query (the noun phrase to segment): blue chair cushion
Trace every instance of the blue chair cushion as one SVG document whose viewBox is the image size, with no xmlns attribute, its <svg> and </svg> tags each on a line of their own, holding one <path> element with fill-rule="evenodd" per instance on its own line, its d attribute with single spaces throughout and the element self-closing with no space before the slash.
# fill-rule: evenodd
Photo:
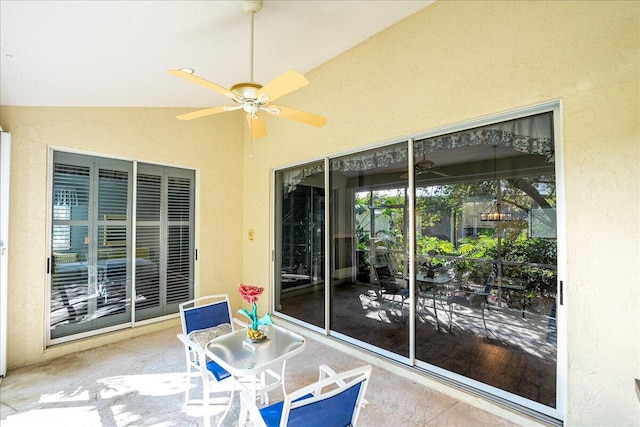
<svg viewBox="0 0 640 427">
<path fill-rule="evenodd" d="M 208 370 L 211 372 L 217 381 L 220 381 L 231 376 L 232 375 L 219 365 L 213 361 L 209 360 L 206 365 Z"/>
<path fill-rule="evenodd" d="M 362 383 L 358 383 L 336 395 L 316 402 L 293 409 L 290 413 L 287 425 L 293 427 L 346 427 L 350 425 L 357 400 Z M 268 427 L 279 427 L 284 402 L 280 402 L 259 410 L 265 422 Z M 313 396 L 310 393 L 296 400 L 297 401 L 303 400 Z"/>
<path fill-rule="evenodd" d="M 263 408 L 259 410 L 265 422 L 268 427 L 278 427 L 280 424 L 280 420 L 281 420 L 284 401 L 279 402 Z M 296 402 L 302 400 L 313 397 L 313 394 L 309 393 L 295 400 Z"/>
<path fill-rule="evenodd" d="M 231 324 L 229 312 L 229 307 L 226 301 L 222 301 L 220 302 L 191 308 L 184 310 L 184 320 L 187 334 L 195 330 L 200 330 L 210 328 L 225 323 Z"/>
</svg>

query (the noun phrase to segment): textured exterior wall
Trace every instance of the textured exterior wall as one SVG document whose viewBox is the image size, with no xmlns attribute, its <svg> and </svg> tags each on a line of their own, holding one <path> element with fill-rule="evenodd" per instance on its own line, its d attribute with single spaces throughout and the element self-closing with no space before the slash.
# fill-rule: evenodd
<svg viewBox="0 0 640 427">
<path fill-rule="evenodd" d="M 244 280 L 263 285 L 269 283 L 270 172 L 272 168 L 463 121 L 552 100 L 562 101 L 562 154 L 564 160 L 567 261 L 564 275 L 566 304 L 559 320 L 567 350 L 563 359 L 566 403 L 562 409 L 567 425 L 640 425 L 639 407 L 632 379 L 640 377 L 640 250 L 638 230 L 640 196 L 639 59 L 640 3 L 633 1 L 549 2 L 441 1 L 425 9 L 307 74 L 311 85 L 284 98 L 278 103 L 328 116 L 328 124 L 320 129 L 282 120 L 267 118 L 269 137 L 253 144 L 254 157 L 244 156 L 244 229 L 255 228 L 257 237 L 252 243 L 245 238 Z"/>
<path fill-rule="evenodd" d="M 107 334 L 45 349 L 45 321 L 47 276 L 46 259 L 49 254 L 46 246 L 47 166 L 48 146 L 66 148 L 143 161 L 193 168 L 199 171 L 199 197 L 197 206 L 199 215 L 199 294 L 228 292 L 236 305 L 241 303 L 234 286 L 241 280 L 241 207 L 242 117 L 235 115 L 181 123 L 175 116 L 186 111 L 177 109 L 109 108 L 46 108 L 1 106 L 0 125 L 12 134 L 9 278 L 8 303 L 8 368 L 12 368 L 138 335 L 173 324 L 180 324 L 177 320 Z"/>
</svg>

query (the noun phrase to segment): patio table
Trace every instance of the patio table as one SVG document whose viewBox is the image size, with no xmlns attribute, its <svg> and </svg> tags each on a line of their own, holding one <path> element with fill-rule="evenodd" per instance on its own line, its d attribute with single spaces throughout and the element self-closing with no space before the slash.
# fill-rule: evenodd
<svg viewBox="0 0 640 427">
<path fill-rule="evenodd" d="M 436 321 L 437 330 L 440 331 L 440 325 L 438 317 L 436 305 L 439 294 L 451 283 L 452 279 L 451 277 L 444 275 L 437 276 L 430 278 L 419 273 L 416 277 L 416 281 L 430 284 L 433 287 L 431 291 L 431 297 L 433 301 L 434 316 Z M 426 292 L 418 291 L 418 296 L 423 298 L 428 296 Z M 422 310 L 424 310 L 424 301 L 422 305 Z"/>
<path fill-rule="evenodd" d="M 267 392 L 280 385 L 285 393 L 284 377 L 286 361 L 303 351 L 306 344 L 305 338 L 278 325 L 270 325 L 263 329 L 267 336 L 265 340 L 259 343 L 253 343 L 248 340 L 246 328 L 240 329 L 209 341 L 205 348 L 206 355 L 226 370 L 237 380 L 244 377 L 251 377 L 252 390 L 248 390 L 256 397 L 263 396 L 263 402 L 268 402 Z M 281 380 L 265 388 L 263 383 L 261 388 L 256 387 L 258 375 L 270 370 L 282 363 Z"/>
</svg>

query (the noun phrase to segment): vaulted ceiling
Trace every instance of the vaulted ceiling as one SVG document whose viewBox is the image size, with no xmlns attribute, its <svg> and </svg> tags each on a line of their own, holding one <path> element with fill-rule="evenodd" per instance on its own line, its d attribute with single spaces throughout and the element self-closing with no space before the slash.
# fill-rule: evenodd
<svg viewBox="0 0 640 427">
<path fill-rule="evenodd" d="M 250 80 L 250 63 L 251 17 L 242 11 L 241 0 L 228 1 L 22 1 L 1 0 L 0 5 L 0 105 L 45 106 L 85 106 L 206 107 L 220 104 L 221 96 L 168 74 L 168 69 L 193 68 L 197 75 L 227 88 L 238 82 Z M 432 3 L 430 0 L 390 1 L 321 0 L 287 1 L 265 0 L 261 11 L 254 16 L 254 80 L 265 84 L 290 68 L 304 74 Z"/>
</svg>

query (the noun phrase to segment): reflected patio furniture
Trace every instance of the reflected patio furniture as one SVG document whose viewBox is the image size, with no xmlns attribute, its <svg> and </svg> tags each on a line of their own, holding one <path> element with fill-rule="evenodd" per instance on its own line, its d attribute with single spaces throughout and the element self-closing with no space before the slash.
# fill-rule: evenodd
<svg viewBox="0 0 640 427">
<path fill-rule="evenodd" d="M 429 277 L 423 274 L 418 274 L 416 278 L 418 290 L 418 312 L 422 314 L 425 312 L 426 306 L 426 301 L 431 300 L 433 309 L 434 317 L 436 321 L 437 330 L 440 331 L 440 324 L 437 312 L 438 308 L 437 306 L 439 302 L 441 307 L 444 311 L 443 299 L 447 298 L 446 294 L 448 291 L 452 281 L 451 277 L 444 275 L 438 275 L 434 277 Z"/>
<path fill-rule="evenodd" d="M 400 284 L 395 276 L 387 264 L 382 266 L 377 266 L 374 268 L 379 288 L 378 290 L 379 304 L 378 316 L 380 317 L 380 312 L 385 299 L 391 301 L 391 308 L 400 302 L 400 310 L 402 322 L 405 323 L 403 306 L 409 297 L 409 290 L 405 288 L 401 288 Z M 401 300 L 398 300 L 397 296 L 399 296 Z"/>
<path fill-rule="evenodd" d="M 491 272 L 488 277 L 483 290 L 478 290 L 471 292 L 466 292 L 462 290 L 458 290 L 451 295 L 447 297 L 447 301 L 449 308 L 449 329 L 451 332 L 454 313 L 454 303 L 468 308 L 472 310 L 480 310 L 482 320 L 486 337 L 488 337 L 488 332 L 485 315 L 485 309 L 487 309 L 487 300 L 491 290 L 495 283 L 495 273 Z"/>
<path fill-rule="evenodd" d="M 334 370 L 322 364 L 319 368 L 319 381 L 284 396 L 284 400 L 263 408 L 259 408 L 255 405 L 255 401 L 247 392 L 241 393 L 241 407 L 239 425 L 251 425 L 261 427 L 335 427 L 356 426 L 360 410 L 367 402 L 364 398 L 372 369 L 371 365 L 367 365 L 337 374 Z"/>
<path fill-rule="evenodd" d="M 297 274 L 281 273 L 281 288 L 283 292 L 285 292 L 293 290 L 311 286 L 311 276 L 304 274 Z"/>
</svg>

